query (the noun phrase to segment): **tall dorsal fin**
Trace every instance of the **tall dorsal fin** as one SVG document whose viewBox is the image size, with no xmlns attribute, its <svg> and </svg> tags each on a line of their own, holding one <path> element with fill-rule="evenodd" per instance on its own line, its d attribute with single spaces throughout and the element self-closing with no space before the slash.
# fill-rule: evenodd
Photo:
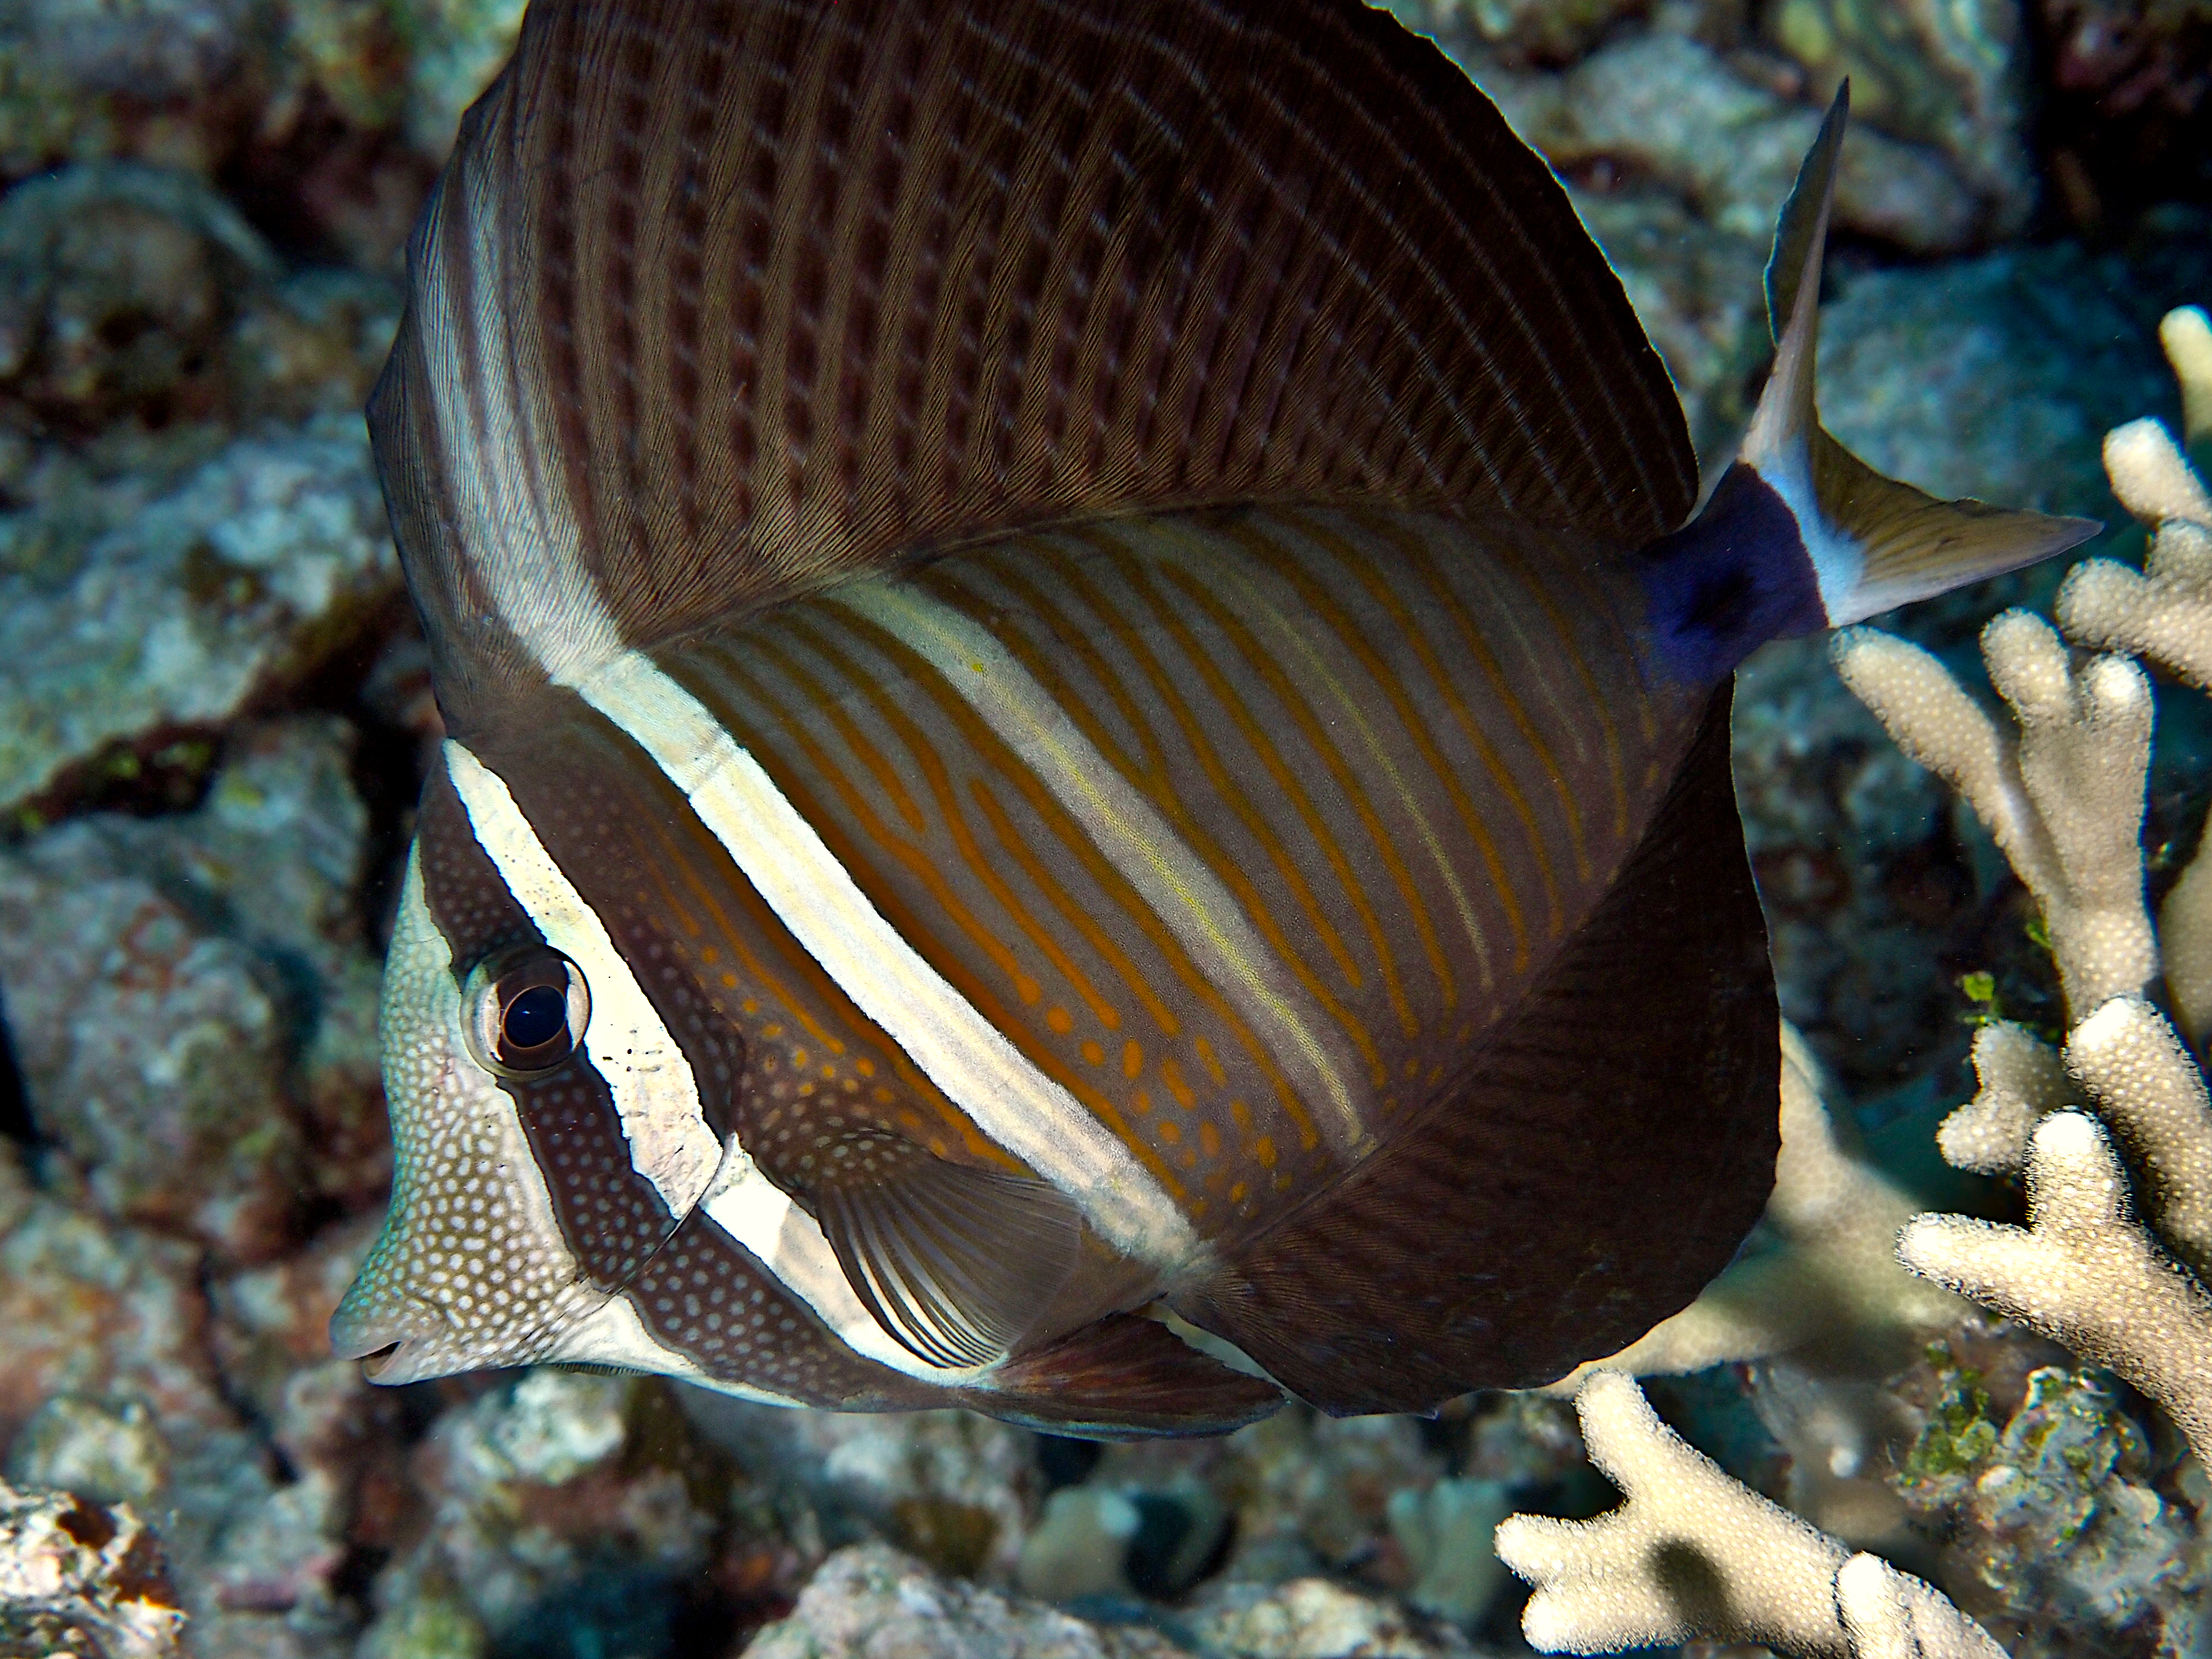
<svg viewBox="0 0 2212 1659">
<path fill-rule="evenodd" d="M 400 543 L 433 641 L 449 720 L 488 719 L 489 688 L 580 673 L 622 644 L 646 644 L 922 550 L 1050 521 L 1238 501 L 1365 501 L 1514 513 L 1635 545 L 1678 524 L 1694 496 L 1694 462 L 1673 388 L 1608 269 L 1543 163 L 1434 46 L 1354 0 L 536 0 L 510 66 L 472 112 L 412 245 L 410 307 L 370 417 Z"/>
</svg>

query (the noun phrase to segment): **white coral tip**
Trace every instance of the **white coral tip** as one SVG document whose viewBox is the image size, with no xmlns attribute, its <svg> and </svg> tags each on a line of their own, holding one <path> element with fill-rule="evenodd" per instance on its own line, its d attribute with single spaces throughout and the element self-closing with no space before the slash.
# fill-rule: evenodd
<svg viewBox="0 0 2212 1659">
<path fill-rule="evenodd" d="M 2104 460 L 2115 493 L 2131 514 L 2145 522 L 2155 524 L 2170 519 L 2212 520 L 2212 502 L 2164 425 L 2155 418 L 2145 417 L 2113 429 L 2104 441 Z"/>
<path fill-rule="evenodd" d="M 2184 397 L 2185 439 L 2192 443 L 2212 430 L 2212 322 L 2203 309 L 2194 306 L 2175 308 L 2162 319 L 2159 334 L 2168 360 L 2180 384 Z"/>
</svg>

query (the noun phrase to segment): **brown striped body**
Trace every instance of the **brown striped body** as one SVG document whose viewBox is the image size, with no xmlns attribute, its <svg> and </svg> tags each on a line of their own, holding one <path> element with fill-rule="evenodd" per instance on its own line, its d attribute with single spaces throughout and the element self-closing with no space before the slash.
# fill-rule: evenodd
<svg viewBox="0 0 2212 1659">
<path fill-rule="evenodd" d="M 1087 801 L 1024 755 L 1036 727 L 978 710 L 888 617 L 859 611 L 839 589 L 661 653 L 661 661 L 767 769 L 887 919 L 1014 1043 L 1132 1147 L 1208 1238 L 1232 1247 L 1328 1183 L 1437 1095 L 1526 980 L 1543 969 L 1610 884 L 1670 778 L 1703 698 L 1669 708 L 1649 696 L 1616 595 L 1595 595 L 1449 522 L 1253 513 L 1104 526 L 948 556 L 898 581 L 987 633 L 1131 793 L 1156 810 L 1162 854 L 1230 894 L 1269 995 L 1294 1004 L 1308 1051 L 1253 1017 L 1222 963 L 1191 948 L 1100 842 Z M 744 1009 L 806 1006 L 742 978 L 717 1000 L 771 1075 L 739 1108 L 757 1159 L 803 1192 L 817 1097 L 836 1097 L 833 1044 L 866 1046 L 849 1009 L 820 1008 L 802 1025 Z M 949 1103 L 902 1087 L 884 1070 L 850 1096 L 858 1112 L 952 1157 L 991 1155 Z M 713 995 L 726 927 L 701 923 L 697 981 Z M 803 958 L 784 938 L 749 941 L 749 955 Z M 720 915 L 765 908 L 718 893 Z M 724 858 L 724 888 L 746 884 Z"/>
</svg>

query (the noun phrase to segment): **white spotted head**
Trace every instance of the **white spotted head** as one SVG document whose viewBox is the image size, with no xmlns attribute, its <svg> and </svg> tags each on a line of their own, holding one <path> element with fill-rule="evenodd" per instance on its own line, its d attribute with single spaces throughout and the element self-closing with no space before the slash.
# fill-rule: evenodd
<svg viewBox="0 0 2212 1659">
<path fill-rule="evenodd" d="M 333 1347 L 342 1357 L 366 1358 L 373 1380 L 395 1384 L 478 1367 L 526 1363 L 550 1356 L 559 1333 L 608 1299 L 586 1280 L 563 1240 L 512 1098 L 472 1050 L 452 952 L 425 900 L 419 845 L 410 859 L 385 972 L 380 1020 L 383 1074 L 396 1155 L 392 1203 L 381 1233 L 330 1324 Z"/>
<path fill-rule="evenodd" d="M 426 788 L 386 973 L 380 1040 L 395 1150 L 394 1190 L 384 1231 L 331 1323 L 337 1352 L 369 1359 L 375 1380 L 399 1382 L 470 1368 L 564 1357 L 579 1327 L 616 1299 L 700 1202 L 724 1157 L 722 1137 L 707 1119 L 692 1066 L 599 918 L 558 866 L 501 779 L 462 745 L 450 741 Z"/>
</svg>

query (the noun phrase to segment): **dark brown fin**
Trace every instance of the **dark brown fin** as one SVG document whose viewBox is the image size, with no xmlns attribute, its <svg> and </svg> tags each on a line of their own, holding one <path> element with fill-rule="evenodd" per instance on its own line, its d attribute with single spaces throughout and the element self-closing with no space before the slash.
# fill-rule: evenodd
<svg viewBox="0 0 2212 1659">
<path fill-rule="evenodd" d="M 1272 1413 L 1285 1402 L 1281 1391 L 1262 1380 L 1233 1370 L 1176 1338 L 1164 1325 L 1139 1316 L 1115 1313 L 1033 1352 L 1009 1360 L 994 1374 L 993 1389 L 966 1390 L 957 1402 L 1000 1419 L 1049 1432 L 1100 1439 L 1224 1434 Z"/>
<path fill-rule="evenodd" d="M 948 1368 L 988 1364 L 1005 1358 L 1048 1308 L 1075 1266 L 1083 1231 L 1080 1212 L 1068 1198 L 1045 1182 L 994 1170 L 956 1165 L 886 1134 L 864 1133 L 833 1140 L 820 1154 L 833 1176 L 810 1191 L 820 1224 L 854 1290 L 885 1331 L 922 1359 Z"/>
<path fill-rule="evenodd" d="M 370 419 L 409 579 L 432 636 L 448 720 L 464 731 L 508 684 L 541 678 L 556 637 L 571 674 L 608 640 L 643 645 L 922 550 L 1048 522 L 1231 501 L 1363 502 L 1507 511 L 1634 546 L 1679 524 L 1695 496 L 1695 465 L 1674 389 L 1607 266 L 1547 167 L 1435 46 L 1356 0 L 536 0 L 513 64 L 471 112 L 412 245 L 410 307 Z"/>
<path fill-rule="evenodd" d="M 2088 538 L 2102 526 L 2091 520 L 1996 508 L 1971 498 L 1945 501 L 1878 472 L 1846 449 L 1820 425 L 1814 398 L 1821 263 L 1848 113 L 1848 82 L 1838 91 L 1781 215 L 1765 280 L 1771 327 L 1778 348 L 1775 364 L 1739 453 L 1738 465 L 1755 473 L 1779 496 L 1796 520 L 1805 555 L 1812 561 L 1829 626 L 1840 626 L 2039 561 Z"/>
<path fill-rule="evenodd" d="M 1689 1302 L 1727 1262 L 1759 1217 L 1771 1190 L 1778 1139 L 1778 1019 L 1762 919 L 1746 858 L 1729 769 L 1727 686 L 1713 700 L 1670 794 L 1620 880 L 1560 960 L 1512 1017 L 1480 1043 L 1466 1080 L 1381 1154 L 1261 1239 L 1200 1292 L 1172 1298 L 1177 1313 L 1234 1343 L 1293 1393 L 1335 1414 L 1427 1410 L 1473 1387 L 1526 1387 L 1554 1380 L 1583 1360 L 1613 1352 Z"/>
</svg>

